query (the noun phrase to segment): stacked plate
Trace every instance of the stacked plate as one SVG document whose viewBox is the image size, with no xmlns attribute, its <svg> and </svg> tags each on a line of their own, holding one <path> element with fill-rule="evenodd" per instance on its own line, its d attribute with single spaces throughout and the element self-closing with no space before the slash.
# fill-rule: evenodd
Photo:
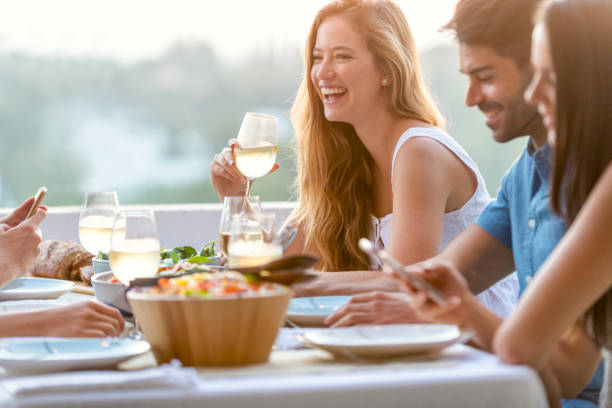
<svg viewBox="0 0 612 408">
<path fill-rule="evenodd" d="M 70 291 L 75 288 L 76 284 L 72 282 L 63 280 L 43 278 L 21 277 L 10 282 L 0 289 L 0 301 L 13 300 L 49 299 L 54 299 Z"/>
<path fill-rule="evenodd" d="M 351 296 L 323 296 L 321 297 L 313 297 L 295 298 L 291 300 L 287 313 L 288 318 L 294 325 L 311 327 L 316 326 L 324 326 L 324 319 L 338 308 L 347 303 L 351 298 Z"/>
<path fill-rule="evenodd" d="M 145 353 L 150 350 L 150 345 L 145 341 L 138 341 L 127 339 L 103 338 L 42 338 L 4 339 L 0 340 L 0 365 L 7 371 L 19 374 L 102 368 L 111 368 L 132 357 Z"/>
</svg>

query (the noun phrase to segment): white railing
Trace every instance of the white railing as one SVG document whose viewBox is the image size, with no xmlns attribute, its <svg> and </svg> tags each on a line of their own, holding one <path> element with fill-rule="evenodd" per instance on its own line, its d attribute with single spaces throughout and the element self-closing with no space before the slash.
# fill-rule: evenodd
<svg viewBox="0 0 612 408">
<path fill-rule="evenodd" d="M 154 210 L 161 246 L 170 248 L 177 246 L 190 245 L 198 248 L 209 241 L 218 239 L 218 233 L 220 218 L 221 204 L 213 203 L 209 204 L 177 205 L 125 206 L 121 208 L 139 209 L 145 208 Z M 78 243 L 78 223 L 80 207 L 49 207 L 47 218 L 40 224 L 44 239 L 70 240 Z M 279 225 L 283 222 L 295 206 L 295 202 L 262 202 L 263 210 L 276 213 Z M 0 209 L 0 219 L 9 213 L 10 209 Z"/>
</svg>

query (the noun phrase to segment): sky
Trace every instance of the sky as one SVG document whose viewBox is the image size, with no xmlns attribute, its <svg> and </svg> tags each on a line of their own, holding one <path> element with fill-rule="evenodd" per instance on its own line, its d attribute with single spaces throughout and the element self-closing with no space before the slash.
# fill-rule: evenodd
<svg viewBox="0 0 612 408">
<path fill-rule="evenodd" d="M 222 59 L 229 61 L 237 61 L 257 48 L 277 48 L 302 47 L 314 14 L 329 0 L 66 0 L 0 0 L 0 52 L 17 51 L 49 55 L 75 55 L 111 57 L 126 63 L 155 57 L 177 40 L 207 40 Z M 446 23 L 453 13 L 456 0 L 397 0 L 412 28 L 418 47 L 422 50 L 441 43 L 450 43 L 449 35 L 439 33 L 438 28 Z"/>
</svg>

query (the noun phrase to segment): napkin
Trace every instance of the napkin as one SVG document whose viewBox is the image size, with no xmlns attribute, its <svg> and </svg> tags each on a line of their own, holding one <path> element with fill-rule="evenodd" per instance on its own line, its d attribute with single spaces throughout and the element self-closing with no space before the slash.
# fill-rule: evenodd
<svg viewBox="0 0 612 408">
<path fill-rule="evenodd" d="M 305 329 L 299 328 L 281 328 L 275 341 L 274 350 L 279 351 L 300 349 L 305 347 L 303 343 L 299 340 Z"/>
<path fill-rule="evenodd" d="M 329 329 L 325 328 L 308 328 L 308 329 L 296 327 L 290 328 L 284 327 L 281 328 L 275 341 L 274 350 L 279 351 L 293 350 L 309 348 L 309 346 L 302 341 L 303 335 L 307 329 L 309 332 L 320 331 L 325 331 Z"/>
<path fill-rule="evenodd" d="M 196 389 L 198 381 L 198 376 L 195 369 L 182 367 L 179 361 L 173 360 L 170 364 L 166 364 L 159 367 L 138 371 L 86 371 L 12 378 L 1 381 L 0 386 L 8 394 L 13 397 L 21 397 L 59 393 L 63 394 L 92 391 L 154 389 L 167 388 Z"/>
</svg>

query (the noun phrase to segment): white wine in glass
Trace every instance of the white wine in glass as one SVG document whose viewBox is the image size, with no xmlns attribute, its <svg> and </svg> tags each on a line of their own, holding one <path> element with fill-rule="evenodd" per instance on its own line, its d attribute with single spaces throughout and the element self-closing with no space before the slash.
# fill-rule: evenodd
<svg viewBox="0 0 612 408">
<path fill-rule="evenodd" d="M 256 196 L 249 197 L 247 198 L 243 196 L 229 196 L 224 198 L 219 229 L 219 236 L 220 248 L 224 255 L 228 257 L 228 251 L 227 251 L 229 240 L 231 234 L 232 224 L 236 224 L 243 216 L 250 220 L 256 222 L 256 215 L 261 212 L 260 198 Z M 261 233 L 258 231 L 257 233 L 261 240 Z"/>
<path fill-rule="evenodd" d="M 264 146 L 245 148 L 237 148 L 235 154 L 236 166 L 243 175 L 249 179 L 252 180 L 265 176 L 272 168 L 276 160 L 278 147 L 275 145 L 262 145 Z"/>
<path fill-rule="evenodd" d="M 262 265 L 282 257 L 283 253 L 276 231 L 274 230 L 275 224 L 275 214 L 271 213 L 258 213 L 256 222 L 250 221 L 243 218 L 241 222 L 232 226 L 232 230 L 229 241 L 228 248 L 229 255 L 228 259 L 230 268 L 250 267 Z"/>
<path fill-rule="evenodd" d="M 110 192 L 90 193 L 86 194 L 85 201 L 80 213 L 79 224 L 79 239 L 83 247 L 89 252 L 96 255 L 100 252 L 108 253 L 110 249 L 111 235 L 115 215 L 119 209 L 117 195 L 115 191 Z"/>
<path fill-rule="evenodd" d="M 274 116 L 257 113 L 248 112 L 245 115 L 237 137 L 238 146 L 234 149 L 234 156 L 238 170 L 248 179 L 246 195 L 249 197 L 253 181 L 268 174 L 273 167 L 276 160 L 278 148 L 278 119 Z"/>
<path fill-rule="evenodd" d="M 160 248 L 154 216 L 152 211 L 120 211 L 115 218 L 111 242 L 111 247 L 109 256 L 111 269 L 115 277 L 123 284 L 128 286 L 132 280 L 138 278 L 155 276 L 159 268 L 160 256 Z"/>
</svg>

